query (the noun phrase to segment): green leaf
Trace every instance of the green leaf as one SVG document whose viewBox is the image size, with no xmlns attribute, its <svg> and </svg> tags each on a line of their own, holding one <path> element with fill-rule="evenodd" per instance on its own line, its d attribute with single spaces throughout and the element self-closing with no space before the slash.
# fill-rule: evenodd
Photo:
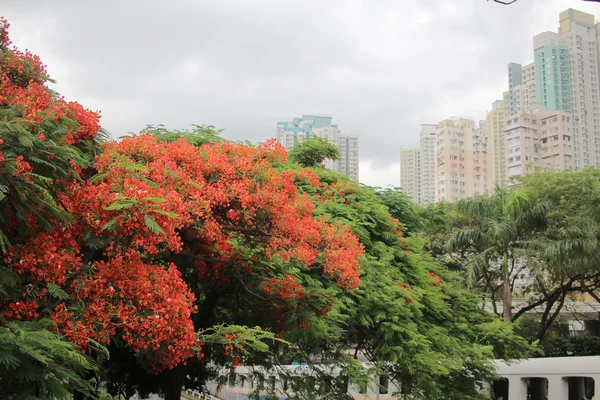
<svg viewBox="0 0 600 400">
<path fill-rule="evenodd" d="M 153 210 L 154 213 L 167 216 L 173 218 L 177 218 L 179 215 L 176 213 L 168 211 L 157 209 L 159 210 Z"/>
<path fill-rule="evenodd" d="M 140 171 L 146 171 L 149 169 L 148 168 L 142 165 L 128 161 L 122 161 L 117 164 L 117 165 L 124 168 L 129 170 Z"/>
<path fill-rule="evenodd" d="M 113 203 L 107 207 L 106 206 L 105 210 L 110 211 L 116 210 L 127 209 L 133 207 L 137 202 L 132 200 L 126 201 L 118 200 Z"/>
<path fill-rule="evenodd" d="M 89 181 L 91 183 L 95 184 L 105 179 L 110 176 L 110 173 L 106 172 L 108 173 L 97 174 L 90 178 Z"/>
<path fill-rule="evenodd" d="M 101 228 L 101 230 L 108 230 L 110 231 L 116 222 L 116 218 L 118 217 L 114 217 Z"/>
<path fill-rule="evenodd" d="M 160 233 L 164 234 L 165 232 L 164 231 L 156 221 L 150 216 L 146 214 L 145 216 L 144 214 L 144 220 L 147 227 L 154 233 Z"/>
<path fill-rule="evenodd" d="M 33 135 L 32 135 L 29 133 L 19 135 L 18 138 L 19 141 L 22 145 L 27 147 L 32 148 L 34 143 L 33 139 Z"/>
<path fill-rule="evenodd" d="M 48 283 L 47 286 L 48 291 L 50 295 L 56 298 L 63 300 L 69 298 L 69 296 L 62 288 L 57 285 L 52 283 Z"/>
<path fill-rule="evenodd" d="M 143 199 L 145 200 L 156 203 L 162 203 L 166 202 L 166 199 L 162 198 L 151 197 L 147 197 Z"/>
</svg>

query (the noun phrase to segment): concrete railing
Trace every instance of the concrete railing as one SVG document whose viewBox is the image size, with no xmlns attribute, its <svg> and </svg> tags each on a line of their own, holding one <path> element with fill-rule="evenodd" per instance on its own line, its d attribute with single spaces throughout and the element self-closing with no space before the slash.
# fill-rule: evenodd
<svg viewBox="0 0 600 400">
<path fill-rule="evenodd" d="M 207 400 L 220 400 L 220 399 L 209 394 L 204 393 L 193 390 L 188 389 L 182 394 L 186 397 L 190 399 Z"/>
<path fill-rule="evenodd" d="M 504 388 L 504 392 L 508 392 L 507 400 L 525 400 L 538 397 L 550 400 L 565 400 L 569 399 L 582 400 L 590 399 L 584 393 L 584 381 L 590 382 L 594 386 L 595 398 L 599 398 L 597 393 L 600 389 L 600 356 L 590 356 L 586 357 L 574 357 L 540 358 L 524 360 L 510 364 L 500 361 L 496 362 L 498 374 L 507 381 L 508 387 Z"/>
<path fill-rule="evenodd" d="M 487 387 L 495 392 L 497 398 L 508 400 L 546 399 L 551 400 L 581 400 L 600 399 L 600 356 L 582 357 L 538 358 L 512 362 L 508 364 L 500 359 L 495 362 L 498 376 L 502 379 Z M 392 394 L 400 389 L 390 383 L 386 394 L 382 393 L 376 385 L 371 385 L 365 393 L 359 393 L 357 385 L 350 385 L 348 392 L 354 399 L 367 400 L 385 400 L 398 399 Z M 247 399 L 247 395 L 252 389 L 251 383 L 242 381 L 232 385 L 225 385 L 219 393 L 211 389 L 212 392 L 227 400 L 236 400 Z M 243 375 L 250 372 L 247 367 L 240 367 L 235 370 L 237 375 Z M 284 366 L 291 372 L 300 366 Z M 333 375 L 337 372 L 332 370 Z"/>
</svg>

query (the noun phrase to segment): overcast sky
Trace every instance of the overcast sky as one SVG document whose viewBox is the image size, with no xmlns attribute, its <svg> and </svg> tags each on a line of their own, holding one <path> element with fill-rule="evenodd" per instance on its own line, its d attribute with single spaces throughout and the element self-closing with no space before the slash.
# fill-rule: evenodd
<svg viewBox="0 0 600 400">
<path fill-rule="evenodd" d="M 571 7 L 600 16 L 600 5 L 576 0 L 520 0 L 509 7 L 482 0 L 288 0 L 245 0 L 93 1 L 1 0 L 0 13 L 10 20 L 13 43 L 40 55 L 57 84 L 53 87 L 69 100 L 77 100 L 85 106 L 102 112 L 102 125 L 115 137 L 142 129 L 147 124 L 164 124 L 172 128 L 184 128 L 192 124 L 211 124 L 224 129 L 226 139 L 261 141 L 273 136 L 277 121 L 312 113 L 330 114 L 345 134 L 360 136 L 360 181 L 373 185 L 399 185 L 399 147 L 417 147 L 420 123 L 434 123 L 452 116 L 464 116 L 479 120 L 507 87 L 507 64 L 511 61 L 526 63 L 533 61 L 532 36 L 543 31 L 557 31 L 559 12 Z"/>
</svg>

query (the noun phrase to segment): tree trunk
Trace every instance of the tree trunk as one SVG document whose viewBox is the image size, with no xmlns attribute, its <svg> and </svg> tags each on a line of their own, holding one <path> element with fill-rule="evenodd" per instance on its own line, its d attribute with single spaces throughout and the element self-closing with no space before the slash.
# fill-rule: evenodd
<svg viewBox="0 0 600 400">
<path fill-rule="evenodd" d="M 181 364 L 166 373 L 168 377 L 167 383 L 163 385 L 163 389 L 165 397 L 165 400 L 180 400 L 183 384 L 183 380 L 185 371 L 185 367 Z"/>
<path fill-rule="evenodd" d="M 87 371 L 83 373 L 83 378 L 87 380 L 96 379 L 97 379 L 96 373 L 93 371 Z M 84 400 L 88 399 L 88 396 L 78 391 L 75 391 L 73 395 L 73 400 Z M 97 386 L 97 384 L 95 390 L 99 398 L 99 390 Z"/>
<path fill-rule="evenodd" d="M 165 374 L 166 379 L 162 379 L 163 383 L 161 388 L 165 396 L 165 400 L 180 400 L 183 387 L 184 379 L 186 372 L 187 366 L 180 364 L 171 370 L 161 372 L 161 374 Z M 207 295 L 198 313 L 193 315 L 192 318 L 195 330 L 197 331 L 211 326 L 213 319 L 213 311 L 220 295 L 216 292 L 212 292 Z"/>
<path fill-rule="evenodd" d="M 503 280 L 502 290 L 503 312 L 503 319 L 505 322 L 512 323 L 512 294 L 510 288 L 510 280 Z"/>
<path fill-rule="evenodd" d="M 510 323 L 512 322 L 512 293 L 511 289 L 510 276 L 508 268 L 508 254 L 504 253 L 503 257 L 502 270 L 502 275 L 503 281 L 502 288 L 503 316 L 504 321 Z"/>
</svg>

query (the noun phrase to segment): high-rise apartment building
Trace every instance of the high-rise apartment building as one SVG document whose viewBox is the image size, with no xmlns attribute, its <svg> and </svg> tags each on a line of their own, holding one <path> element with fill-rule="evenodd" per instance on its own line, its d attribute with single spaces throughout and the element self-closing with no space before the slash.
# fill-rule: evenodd
<svg viewBox="0 0 600 400">
<path fill-rule="evenodd" d="M 514 115 L 531 109 L 536 108 L 536 91 L 535 68 L 535 64 L 531 63 L 524 66 L 516 63 L 509 63 L 508 67 L 509 87 L 509 97 L 508 106 L 506 109 L 506 115 Z"/>
<path fill-rule="evenodd" d="M 546 32 L 537 35 L 533 38 L 534 48 L 534 57 L 536 88 L 536 105 L 549 109 L 560 110 L 573 113 L 573 98 L 571 86 L 571 64 L 569 52 L 569 48 L 565 45 L 560 45 L 560 38 L 559 34 L 552 32 Z"/>
<path fill-rule="evenodd" d="M 536 86 L 535 67 L 535 63 L 530 63 L 522 67 L 521 94 L 521 111 L 526 111 L 531 109 L 536 108 L 537 94 Z"/>
<path fill-rule="evenodd" d="M 495 101 L 492 105 L 492 110 L 486 113 L 486 129 L 488 137 L 487 141 L 489 153 L 488 164 L 489 162 L 488 177 L 489 186 L 493 188 L 496 185 L 504 186 L 507 181 L 506 152 L 506 144 L 505 123 L 506 111 L 510 102 L 510 94 L 505 94 L 505 99 Z"/>
<path fill-rule="evenodd" d="M 437 126 L 435 156 L 435 201 L 456 201 L 462 198 L 488 193 L 487 174 L 487 136 L 485 130 L 481 126 L 476 130 L 474 121 L 468 119 L 461 118 L 441 121 Z"/>
<path fill-rule="evenodd" d="M 600 94 L 598 60 L 599 45 L 598 38 L 598 30 L 593 15 L 571 9 L 561 12 L 559 32 L 561 44 L 566 45 L 569 51 L 571 67 L 572 101 L 574 124 L 573 139 L 575 162 L 575 167 L 579 169 L 589 166 L 600 165 Z"/>
<path fill-rule="evenodd" d="M 437 125 L 427 124 L 422 124 L 420 134 L 420 166 L 419 185 L 420 191 L 418 203 L 422 205 L 430 204 L 435 202 L 435 167 L 435 149 Z"/>
<path fill-rule="evenodd" d="M 519 113 L 522 109 L 523 100 L 522 75 L 522 65 L 512 62 L 508 64 L 509 92 L 509 102 L 508 107 L 505 111 L 507 115 L 513 115 Z"/>
<path fill-rule="evenodd" d="M 421 173 L 420 150 L 419 148 L 401 148 L 400 153 L 400 187 L 410 198 L 415 203 L 420 203 L 420 177 Z"/>
<path fill-rule="evenodd" d="M 515 184 L 522 175 L 536 171 L 557 171 L 574 168 L 572 129 L 572 114 L 561 110 L 552 110 L 541 107 L 531 110 L 522 112 L 516 115 L 507 116 L 506 122 L 508 181 L 509 186 Z"/>
<path fill-rule="evenodd" d="M 340 160 L 325 160 L 324 164 L 327 169 L 342 173 L 354 180 L 358 181 L 359 177 L 359 140 L 357 136 L 349 136 L 343 135 L 337 125 L 331 123 L 333 118 L 328 116 L 308 115 L 304 115 L 300 118 L 295 118 L 288 122 L 282 121 L 278 122 L 276 132 L 276 140 L 285 147 L 288 151 L 292 149 L 296 143 L 301 143 L 305 138 L 315 135 L 323 138 L 327 138 L 329 142 L 337 147 L 340 151 Z"/>
</svg>

